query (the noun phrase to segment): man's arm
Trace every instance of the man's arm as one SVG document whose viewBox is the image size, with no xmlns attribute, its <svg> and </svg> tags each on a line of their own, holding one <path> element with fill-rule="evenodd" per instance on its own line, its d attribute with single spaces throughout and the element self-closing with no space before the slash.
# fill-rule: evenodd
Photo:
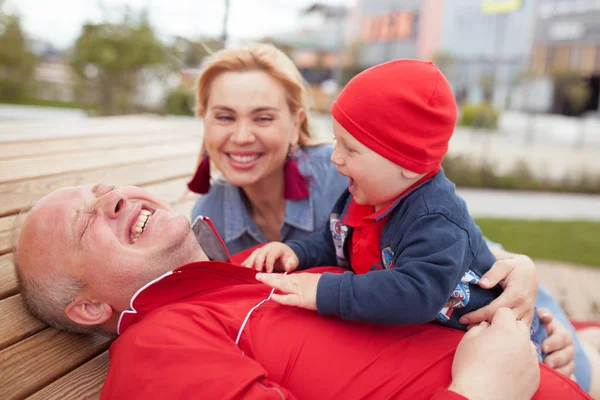
<svg viewBox="0 0 600 400">
<path fill-rule="evenodd" d="M 345 319 L 391 324 L 418 324 L 434 320 L 464 274 L 473 257 L 469 245 L 467 232 L 441 215 L 430 215 L 419 218 L 405 233 L 401 249 L 394 249 L 396 266 L 388 270 L 373 271 L 363 275 L 355 275 L 351 273 L 337 274 L 324 273 L 318 282 L 317 293 L 317 309 L 324 314 L 338 315 Z"/>
<path fill-rule="evenodd" d="M 106 381 L 100 399 L 188 399 L 196 398 L 222 400 L 227 399 L 296 399 L 289 391 L 267 377 L 267 372 L 258 362 L 243 354 L 241 350 L 225 332 L 224 327 L 207 312 L 190 314 L 185 310 L 167 310 L 154 315 L 150 321 L 145 320 L 129 328 L 112 346 L 110 352 L 111 361 Z"/>
</svg>

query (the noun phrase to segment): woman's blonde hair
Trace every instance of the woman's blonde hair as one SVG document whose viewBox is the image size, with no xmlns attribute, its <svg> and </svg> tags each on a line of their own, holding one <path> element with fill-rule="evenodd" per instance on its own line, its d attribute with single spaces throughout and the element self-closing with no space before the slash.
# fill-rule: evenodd
<svg viewBox="0 0 600 400">
<path fill-rule="evenodd" d="M 273 45 L 259 43 L 237 48 L 230 48 L 221 50 L 213 54 L 204 68 L 198 81 L 196 95 L 196 116 L 205 117 L 212 83 L 218 75 L 228 72 L 264 71 L 283 85 L 286 91 L 287 103 L 291 113 L 296 113 L 300 108 L 304 108 L 306 117 L 301 124 L 298 145 L 303 146 L 315 145 L 310 131 L 308 113 L 311 103 L 311 99 L 305 81 L 291 59 Z"/>
</svg>

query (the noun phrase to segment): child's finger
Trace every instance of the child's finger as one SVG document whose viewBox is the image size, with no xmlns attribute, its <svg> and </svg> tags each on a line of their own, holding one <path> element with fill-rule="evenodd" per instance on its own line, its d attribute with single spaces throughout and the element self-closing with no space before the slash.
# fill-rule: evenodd
<svg viewBox="0 0 600 400">
<path fill-rule="evenodd" d="M 298 264 L 298 260 L 296 256 L 293 252 L 288 252 L 284 254 L 283 254 L 281 258 L 282 263 L 284 266 L 284 270 L 287 272 L 291 272 L 295 270 L 297 268 Z"/>
<path fill-rule="evenodd" d="M 256 256 L 254 263 L 254 268 L 259 271 L 262 271 L 264 266 L 266 256 L 268 253 L 267 249 L 262 248 L 264 249 L 260 249 L 259 253 Z"/>
<path fill-rule="evenodd" d="M 256 254 L 258 250 L 254 250 L 249 257 L 240 264 L 245 267 L 252 268 L 254 265 L 254 260 L 256 256 Z"/>
<path fill-rule="evenodd" d="M 266 266 L 265 271 L 269 273 L 273 272 L 274 268 L 275 261 L 279 259 L 281 256 L 281 252 L 277 250 L 274 250 L 269 252 L 266 256 L 265 265 Z"/>
</svg>

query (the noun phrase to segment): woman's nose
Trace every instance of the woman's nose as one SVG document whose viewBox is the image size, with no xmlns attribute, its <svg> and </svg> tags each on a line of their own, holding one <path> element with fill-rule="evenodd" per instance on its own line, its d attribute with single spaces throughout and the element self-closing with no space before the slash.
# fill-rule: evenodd
<svg viewBox="0 0 600 400">
<path fill-rule="evenodd" d="M 250 125 L 246 123 L 240 123 L 236 128 L 235 132 L 232 136 L 232 140 L 237 143 L 250 143 L 254 141 L 256 136 L 252 133 L 252 129 Z"/>
</svg>

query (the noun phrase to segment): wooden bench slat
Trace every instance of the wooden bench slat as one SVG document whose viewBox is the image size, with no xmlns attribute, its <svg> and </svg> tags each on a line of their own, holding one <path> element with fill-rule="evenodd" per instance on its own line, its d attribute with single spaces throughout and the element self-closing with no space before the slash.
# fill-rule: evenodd
<svg viewBox="0 0 600 400">
<path fill-rule="evenodd" d="M 45 324 L 29 314 L 22 301 L 22 296 L 18 294 L 0 301 L 0 317 L 2 322 L 0 325 L 0 349 L 3 349 L 16 343 L 21 340 L 34 334 L 45 328 Z"/>
<path fill-rule="evenodd" d="M 30 206 L 38 199 L 53 191 L 62 187 L 102 182 L 115 185 L 133 185 L 142 186 L 154 182 L 158 182 L 177 177 L 190 177 L 194 170 L 198 156 L 197 152 L 192 155 L 164 159 L 141 164 L 107 167 L 96 170 L 43 178 L 36 178 L 18 183 L 0 184 L 0 216 L 10 215 Z"/>
<path fill-rule="evenodd" d="M 174 205 L 173 206 L 174 210 L 181 214 L 186 216 L 189 219 L 191 219 L 191 212 L 194 205 L 197 199 L 197 195 L 195 198 L 188 199 Z"/>
<path fill-rule="evenodd" d="M 141 135 L 123 135 L 119 136 L 113 135 L 86 138 L 78 137 L 66 139 L 61 139 L 37 141 L 35 143 L 19 141 L 15 142 L 2 143 L 2 150 L 0 153 L 0 159 L 13 159 L 19 157 L 28 157 L 53 154 L 65 154 L 73 152 L 80 152 L 94 150 L 109 149 L 113 149 L 118 146 L 119 148 L 130 147 L 136 147 L 141 144 L 146 145 L 167 142 L 175 143 L 198 139 L 198 134 L 191 132 L 187 132 L 175 134 L 167 132 L 160 132 L 158 133 L 148 133 Z"/>
<path fill-rule="evenodd" d="M 12 258 L 12 254 L 6 254 L 1 256 L 0 257 L 0 300 L 4 299 L 10 296 L 16 295 L 19 291 L 17 277 L 13 263 Z M 0 319 L 4 320 L 4 316 L 0 315 Z"/>
<path fill-rule="evenodd" d="M 67 334 L 56 330 L 51 327 L 41 332 L 1 351 L 0 356 L 0 399 L 20 399 L 36 392 L 62 376 L 78 367 L 84 363 L 107 349 L 110 343 L 110 339 L 98 335 L 92 336 Z"/>
<path fill-rule="evenodd" d="M 190 156 L 198 153 L 199 141 L 194 140 L 179 143 L 145 146 L 141 145 L 133 149 L 127 148 L 121 149 L 101 150 L 82 153 L 61 155 L 53 155 L 42 157 L 21 158 L 14 160 L 0 160 L 0 171 L 3 171 L 1 176 L 2 182 L 8 182 L 66 173 L 83 170 L 136 163 L 146 163 L 154 160 L 177 156 Z"/>
<path fill-rule="evenodd" d="M 0 142 L 29 141 L 74 137 L 88 137 L 121 134 L 136 135 L 166 131 L 171 132 L 188 131 L 202 133 L 202 124 L 199 120 L 190 118 L 178 118 L 142 116 L 131 116 L 129 117 L 112 117 L 92 118 L 81 120 L 65 120 L 43 121 L 26 123 L 22 122 L 0 123 Z"/>
<path fill-rule="evenodd" d="M 108 368 L 109 363 L 108 352 L 104 352 L 90 361 L 42 389 L 25 400 L 95 400 L 99 399 Z"/>
</svg>

